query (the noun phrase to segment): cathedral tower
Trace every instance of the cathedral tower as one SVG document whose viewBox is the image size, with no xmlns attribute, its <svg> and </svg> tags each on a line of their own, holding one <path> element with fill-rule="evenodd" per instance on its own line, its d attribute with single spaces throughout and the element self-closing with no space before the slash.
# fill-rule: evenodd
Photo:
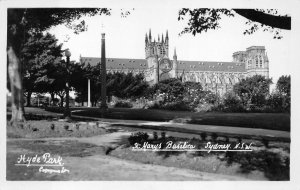
<svg viewBox="0 0 300 190">
<path fill-rule="evenodd" d="M 159 66 L 159 61 L 165 58 L 169 58 L 169 42 L 168 31 L 167 31 L 165 39 L 163 34 L 161 35 L 161 39 L 159 35 L 158 37 L 158 41 L 157 42 L 154 38 L 152 42 L 151 28 L 148 35 L 146 32 L 145 41 L 145 57 L 147 61 L 148 65 L 150 69 L 150 77 L 152 82 L 150 82 L 156 84 L 159 80 L 160 73 Z"/>
<path fill-rule="evenodd" d="M 269 62 L 268 57 L 265 51 L 265 47 L 263 46 L 252 46 L 246 49 L 246 51 L 247 55 L 245 59 L 245 63 L 246 71 L 248 76 L 261 75 L 267 77 L 265 78 L 269 78 Z"/>
<path fill-rule="evenodd" d="M 168 58 L 169 56 L 169 42 L 168 31 L 167 31 L 165 40 L 164 37 L 163 33 L 160 38 L 159 34 L 158 36 L 158 41 L 152 41 L 151 29 L 150 31 L 149 29 L 149 37 L 146 32 L 145 41 L 145 58 L 148 59 L 148 57 L 154 56 L 155 54 L 155 50 L 157 50 L 157 56 L 160 58 Z"/>
</svg>

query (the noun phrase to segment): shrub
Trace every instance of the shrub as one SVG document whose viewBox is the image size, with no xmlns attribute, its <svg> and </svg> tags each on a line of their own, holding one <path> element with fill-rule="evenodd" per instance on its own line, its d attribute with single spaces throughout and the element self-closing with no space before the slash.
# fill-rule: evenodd
<svg viewBox="0 0 300 190">
<path fill-rule="evenodd" d="M 45 107 L 45 110 L 48 111 L 58 113 L 64 113 L 65 109 L 64 107 Z"/>
<path fill-rule="evenodd" d="M 269 148 L 269 140 L 268 140 L 264 138 L 263 137 L 262 142 L 266 148 Z"/>
<path fill-rule="evenodd" d="M 205 94 L 202 90 L 201 84 L 196 82 L 182 82 L 181 80 L 172 78 L 174 79 L 170 79 L 161 81 L 150 88 L 149 89 L 147 95 L 149 99 L 154 101 L 148 107 L 154 109 L 179 110 L 182 111 L 194 111 L 201 99 Z"/>
<path fill-rule="evenodd" d="M 158 139 L 158 135 L 156 131 L 154 131 L 153 134 L 153 139 L 156 140 Z"/>
<path fill-rule="evenodd" d="M 166 132 L 161 132 L 161 138 L 164 139 L 166 138 Z"/>
<path fill-rule="evenodd" d="M 207 137 L 207 133 L 204 132 L 200 134 L 202 142 L 203 141 L 205 141 Z"/>
<path fill-rule="evenodd" d="M 290 112 L 290 97 L 282 95 L 283 94 L 278 93 L 274 93 L 270 95 L 267 101 L 267 105 L 273 110 L 277 112 L 283 112 L 285 111 Z"/>
<path fill-rule="evenodd" d="M 216 141 L 218 137 L 217 133 L 212 133 L 211 137 L 212 141 Z"/>
<path fill-rule="evenodd" d="M 133 106 L 131 102 L 130 101 L 126 101 L 122 100 L 121 101 L 117 101 L 114 106 L 114 107 L 127 108 L 132 108 Z"/>
<path fill-rule="evenodd" d="M 138 132 L 136 133 L 132 133 L 130 137 L 129 136 L 128 140 L 130 144 L 130 145 L 134 146 L 135 143 L 143 144 L 142 143 L 148 140 L 149 135 L 147 133 L 143 132 Z"/>
<path fill-rule="evenodd" d="M 236 95 L 232 92 L 229 92 L 225 94 L 222 102 L 222 106 L 218 107 L 222 109 L 221 111 L 230 112 L 242 112 L 244 111 L 244 107 L 243 107 L 241 99 Z"/>
<path fill-rule="evenodd" d="M 198 104 L 196 108 L 193 110 L 196 112 L 206 112 L 213 111 L 214 109 L 214 105 L 209 103 L 202 103 Z"/>
</svg>

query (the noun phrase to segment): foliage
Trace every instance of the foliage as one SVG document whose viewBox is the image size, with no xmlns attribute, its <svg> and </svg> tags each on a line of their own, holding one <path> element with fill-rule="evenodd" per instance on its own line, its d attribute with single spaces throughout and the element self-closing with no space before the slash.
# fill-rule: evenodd
<svg viewBox="0 0 300 190">
<path fill-rule="evenodd" d="M 158 109 L 177 110 L 188 111 L 193 111 L 198 105 L 201 99 L 205 94 L 203 91 L 200 83 L 192 82 L 183 82 L 178 79 L 173 78 L 171 79 L 163 80 L 148 89 L 147 94 L 148 98 L 154 102 L 148 107 Z"/>
<path fill-rule="evenodd" d="M 122 98 L 134 98 L 139 97 L 144 94 L 144 91 L 148 88 L 148 84 L 144 79 L 144 75 L 140 73 L 141 74 L 134 75 L 131 73 L 126 74 L 122 72 L 118 72 L 116 73 L 108 73 L 107 76 L 107 85 L 108 93 L 117 97 Z"/>
<path fill-rule="evenodd" d="M 118 72 L 114 73 L 108 73 L 106 78 L 107 82 L 107 92 L 108 96 L 114 96 L 118 98 L 125 99 L 130 99 L 128 98 L 134 99 L 142 96 L 149 85 L 144 79 L 143 74 L 134 75 L 131 73 Z M 87 82 L 90 78 L 91 92 L 91 101 L 95 104 L 100 99 L 101 95 L 101 79 L 99 74 L 100 72 L 100 64 L 93 66 L 89 65 L 91 64 L 85 65 L 77 64 L 71 77 L 71 84 L 74 88 L 76 92 L 77 97 L 77 101 L 87 101 Z"/>
<path fill-rule="evenodd" d="M 133 106 L 131 102 L 130 101 L 126 101 L 122 100 L 121 101 L 117 101 L 114 106 L 114 107 L 127 108 L 132 108 Z"/>
<path fill-rule="evenodd" d="M 136 133 L 132 133 L 130 137 L 129 136 L 128 140 L 130 144 L 130 145 L 134 146 L 135 143 L 141 144 L 147 141 L 149 137 L 149 135 L 145 132 L 138 132 Z"/>
<path fill-rule="evenodd" d="M 268 96 L 269 92 L 269 87 L 272 82 L 272 80 L 271 79 L 267 79 L 263 76 L 259 75 L 256 75 L 252 77 L 248 77 L 245 79 L 243 79 L 238 83 L 234 85 L 233 90 L 240 98 L 244 106 L 245 106 L 249 109 L 251 105 L 259 107 L 262 107 L 266 102 L 266 97 Z"/>
<path fill-rule="evenodd" d="M 35 33 L 37 34 L 32 34 L 24 45 L 21 51 L 22 55 L 23 65 L 24 63 L 23 71 L 24 75 L 23 76 L 23 82 L 25 91 L 38 92 L 43 92 L 43 89 L 40 89 L 38 83 L 43 80 L 44 73 L 48 71 L 46 68 L 48 64 L 52 64 L 55 62 L 59 62 L 61 58 L 62 54 L 62 49 L 61 51 L 62 44 L 58 45 L 57 42 L 58 40 L 52 35 L 48 33 L 44 35 L 41 33 Z"/>
<path fill-rule="evenodd" d="M 277 92 L 273 93 L 269 96 L 267 104 L 271 110 L 273 110 L 275 112 L 290 112 L 290 99 L 288 97 L 281 94 Z"/>
<path fill-rule="evenodd" d="M 273 39 L 281 39 L 282 37 L 280 34 L 280 29 L 291 30 L 291 17 L 287 15 L 280 15 L 277 10 L 273 9 L 220 9 L 198 8 L 199 9 L 182 8 L 178 14 L 178 20 L 184 20 L 188 17 L 187 25 L 180 34 L 189 33 L 195 34 L 205 32 L 210 29 L 216 30 L 214 29 L 220 28 L 220 21 L 223 15 L 229 17 L 235 17 L 237 14 L 247 19 L 245 24 L 250 26 L 250 28 L 245 30 L 243 34 L 251 34 L 260 29 L 260 28 L 264 31 L 268 31 L 273 33 Z"/>
<path fill-rule="evenodd" d="M 70 71 L 70 84 L 73 89 L 76 93 L 76 101 L 78 102 L 82 102 L 87 101 L 88 87 L 87 89 L 88 77 L 88 71 L 86 66 L 82 63 L 73 63 L 75 64 L 71 64 Z"/>
<path fill-rule="evenodd" d="M 290 76 L 281 76 L 278 80 L 276 86 L 277 89 L 280 94 L 285 95 L 289 97 L 290 97 L 291 81 L 291 80 Z"/>
<path fill-rule="evenodd" d="M 75 33 L 77 33 L 86 30 L 85 23 L 86 22 L 82 21 L 77 25 L 71 24 L 74 20 L 79 20 L 82 16 L 86 16 L 88 15 L 93 16 L 97 14 L 101 15 L 102 14 L 110 15 L 110 10 L 105 8 L 95 8 L 97 9 L 84 8 L 80 9 L 76 8 L 72 8 L 68 9 L 64 8 L 58 9 L 46 8 L 8 8 L 7 11 L 7 45 L 8 67 L 8 72 L 10 83 L 10 87 L 12 95 L 12 111 L 11 124 L 24 121 L 24 107 L 22 73 L 22 57 L 21 50 L 23 45 L 24 45 L 27 34 L 32 34 L 38 32 L 42 32 L 54 26 L 62 24 L 66 24 L 68 27 L 73 29 Z"/>
<path fill-rule="evenodd" d="M 271 105 L 273 109 L 279 109 L 290 112 L 291 100 L 291 80 L 290 76 L 281 76 L 278 80 L 276 86 L 276 91 L 275 93 L 271 95 L 269 103 L 269 105 Z"/>
<path fill-rule="evenodd" d="M 202 132 L 200 135 L 202 141 L 205 141 L 207 137 L 207 133 L 206 132 Z"/>
<path fill-rule="evenodd" d="M 222 111 L 229 112 L 243 112 L 244 110 L 243 105 L 242 107 L 242 102 L 239 96 L 232 92 L 228 92 L 224 95 L 222 103 Z"/>
<path fill-rule="evenodd" d="M 59 113 L 63 113 L 65 110 L 65 108 L 61 107 L 45 107 L 45 110 L 51 112 Z"/>
<path fill-rule="evenodd" d="M 196 9 L 182 8 L 179 12 L 178 20 L 183 20 L 185 15 L 189 13 L 190 17 L 188 24 L 188 27 L 185 27 L 181 34 L 187 33 L 191 32 L 194 36 L 197 33 L 201 33 L 202 31 L 207 32 L 208 29 L 214 29 L 219 28 L 219 24 L 218 20 L 220 20 L 222 15 L 230 16 L 234 16 L 234 15 L 231 10 L 223 9 L 209 9 L 205 8 L 201 9 Z"/>
</svg>

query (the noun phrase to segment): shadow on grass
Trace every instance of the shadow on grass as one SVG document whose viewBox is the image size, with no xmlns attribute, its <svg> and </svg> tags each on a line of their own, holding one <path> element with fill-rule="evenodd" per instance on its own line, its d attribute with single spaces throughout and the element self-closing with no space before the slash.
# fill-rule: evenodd
<svg viewBox="0 0 300 190">
<path fill-rule="evenodd" d="M 264 172 L 265 176 L 269 179 L 273 181 L 284 180 L 289 180 L 290 178 L 290 173 L 289 175 L 290 169 L 290 164 L 289 157 L 282 159 L 278 153 L 271 152 L 264 150 L 261 151 L 248 153 L 250 152 L 227 152 L 225 157 L 225 161 L 226 159 L 228 165 L 233 165 L 231 164 L 236 163 L 240 164 L 240 172 L 243 173 L 250 173 L 251 171 L 258 170 Z"/>
<path fill-rule="evenodd" d="M 286 181 L 290 179 L 290 168 L 289 157 L 283 155 L 279 152 L 273 152 L 269 147 L 268 149 L 258 150 L 254 150 L 251 152 L 237 152 L 227 151 L 224 155 L 224 152 L 214 152 L 198 151 L 193 153 L 182 151 L 159 151 L 155 154 L 162 157 L 162 159 L 166 159 L 174 156 L 175 157 L 182 154 L 187 154 L 186 160 L 183 161 L 190 164 L 191 169 L 197 165 L 192 166 L 192 164 L 197 164 L 194 160 L 194 158 L 204 159 L 204 160 L 211 156 L 218 158 L 221 162 L 227 167 L 239 165 L 239 168 L 236 173 L 249 174 L 253 171 L 260 171 L 264 173 L 265 177 L 272 181 Z M 171 141 L 175 143 L 186 141 L 190 144 L 195 145 L 197 149 L 202 149 L 205 145 L 207 141 L 203 141 L 198 139 L 186 139 L 170 137 L 164 138 L 166 139 L 160 138 L 155 140 L 153 139 L 142 139 L 152 144 L 157 144 L 161 143 L 161 149 L 166 148 L 167 142 Z M 213 142 L 215 143 L 222 144 L 226 141 L 220 141 L 218 140 Z M 237 142 L 231 142 L 231 146 L 234 148 Z M 165 160 L 160 160 L 163 162 Z"/>
</svg>

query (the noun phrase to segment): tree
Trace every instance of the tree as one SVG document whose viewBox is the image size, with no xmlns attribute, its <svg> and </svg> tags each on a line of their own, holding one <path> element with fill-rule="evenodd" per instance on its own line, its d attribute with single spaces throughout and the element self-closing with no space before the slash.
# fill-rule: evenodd
<svg viewBox="0 0 300 190">
<path fill-rule="evenodd" d="M 279 93 L 282 93 L 280 94 L 285 95 L 290 97 L 291 81 L 291 80 L 290 76 L 281 76 L 278 80 L 276 86 L 277 89 Z"/>
<path fill-rule="evenodd" d="M 91 16 L 104 14 L 106 15 L 110 15 L 110 9 L 104 8 L 67 8 L 53 9 L 31 8 L 32 9 L 9 8 L 7 11 L 7 45 L 8 67 L 8 73 L 10 82 L 10 86 L 12 97 L 12 113 L 11 124 L 18 122 L 24 121 L 24 103 L 23 92 L 22 71 L 23 63 L 22 65 L 21 55 L 22 57 L 21 51 L 22 47 L 25 42 L 25 37 L 27 33 L 40 32 L 45 31 L 51 27 L 62 24 L 66 24 L 66 26 L 74 30 L 75 33 L 81 32 L 86 30 L 86 26 L 84 21 L 82 21 L 77 25 L 72 24 L 73 21 L 79 19 L 83 16 L 87 15 Z"/>
<path fill-rule="evenodd" d="M 23 84 L 27 99 L 27 106 L 30 106 L 30 99 L 33 92 L 43 93 L 48 91 L 44 87 L 45 80 L 46 80 L 45 76 L 47 76 L 47 72 L 49 72 L 49 67 L 56 62 L 60 62 L 62 55 L 62 49 L 61 51 L 62 44 L 58 45 L 57 42 L 58 40 L 52 35 L 48 33 L 44 35 L 41 33 L 34 33 L 36 34 L 31 34 L 27 41 L 24 45 L 21 51 L 22 57 L 22 61 L 24 65 L 22 68 L 23 78 Z"/>
<path fill-rule="evenodd" d="M 244 30 L 244 34 L 251 34 L 261 28 L 264 31 L 271 31 L 276 39 L 281 39 L 280 30 L 282 29 L 287 30 L 291 30 L 291 17 L 287 15 L 280 15 L 277 10 L 271 9 L 218 9 L 210 9 L 206 8 L 194 9 L 184 8 L 179 11 L 178 16 L 178 20 L 184 20 L 187 15 L 189 18 L 187 25 L 180 34 L 189 33 L 195 34 L 205 32 L 210 29 L 216 30 L 214 29 L 220 28 L 219 22 L 222 18 L 221 17 L 222 15 L 230 17 L 234 17 L 235 15 L 239 15 L 247 19 L 246 24 L 251 27 L 245 31 Z"/>
<path fill-rule="evenodd" d="M 71 72 L 70 81 L 71 88 L 72 86 L 76 93 L 76 100 L 77 102 L 81 102 L 83 106 L 83 102 L 86 101 L 87 101 L 88 87 L 87 88 L 88 78 L 88 74 L 89 76 L 88 70 L 89 70 L 87 66 L 86 68 L 84 63 L 75 63 L 77 64 L 72 64 L 70 68 Z"/>
<path fill-rule="evenodd" d="M 269 102 L 269 104 L 273 109 L 283 111 L 290 111 L 291 96 L 290 91 L 291 85 L 290 76 L 281 76 L 278 80 L 276 86 L 276 91 L 273 93 L 271 95 L 268 102 Z"/>
<path fill-rule="evenodd" d="M 265 104 L 266 103 L 266 99 L 269 94 L 269 87 L 272 82 L 272 79 L 268 79 L 263 76 L 259 75 L 254 75 L 254 76 L 243 79 L 238 83 L 234 85 L 233 90 L 241 99 L 244 105 L 247 106 L 253 105 L 257 106 L 261 106 Z"/>
<path fill-rule="evenodd" d="M 144 80 L 144 75 L 140 73 L 136 75 L 131 74 L 133 73 L 126 73 L 128 74 L 116 72 L 118 73 L 111 74 L 113 73 L 109 73 L 107 76 L 107 85 L 108 93 L 109 95 L 113 95 L 120 98 L 133 98 L 141 96 L 148 87 L 148 83 Z"/>
</svg>

